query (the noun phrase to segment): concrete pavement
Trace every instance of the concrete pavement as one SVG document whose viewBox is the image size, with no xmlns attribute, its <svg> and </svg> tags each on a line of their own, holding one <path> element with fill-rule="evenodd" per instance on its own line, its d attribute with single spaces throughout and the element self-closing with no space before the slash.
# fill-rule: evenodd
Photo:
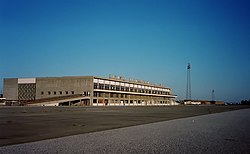
<svg viewBox="0 0 250 154">
<path fill-rule="evenodd" d="M 155 123 L 111 130 L 72 136 L 46 140 L 36 142 L 14 145 L 0 147 L 0 154 L 13 153 L 250 153 L 250 109 L 242 109 L 244 110 L 239 110 L 214 114 L 192 117 Z"/>
</svg>

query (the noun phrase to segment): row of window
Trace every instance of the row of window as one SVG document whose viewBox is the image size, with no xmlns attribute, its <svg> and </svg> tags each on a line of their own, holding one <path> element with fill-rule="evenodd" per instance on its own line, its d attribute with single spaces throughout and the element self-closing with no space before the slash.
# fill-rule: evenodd
<svg viewBox="0 0 250 154">
<path fill-rule="evenodd" d="M 65 95 L 72 94 L 73 96 L 74 92 L 75 91 L 68 92 L 70 91 L 66 91 L 62 92 L 64 91 L 58 91 L 60 92 L 55 91 L 51 92 L 52 91 L 47 91 L 48 96 L 49 95 L 53 95 L 51 94 L 58 95 L 56 94 L 60 95 L 64 95 L 67 94 Z M 43 91 L 41 91 L 41 95 L 44 95 L 46 93 Z"/>
<path fill-rule="evenodd" d="M 168 95 L 171 93 L 169 92 L 154 90 L 142 89 L 130 87 L 118 86 L 119 85 L 114 86 L 116 85 L 107 85 L 94 83 L 94 89 L 98 89 L 111 90 L 121 91 L 132 92 L 144 93 L 153 94 L 159 94 Z"/>
<path fill-rule="evenodd" d="M 112 98 L 129 98 L 134 99 L 132 98 L 140 97 L 139 95 L 133 94 L 123 94 L 113 93 L 97 92 L 95 91 L 93 96 L 96 97 Z M 161 97 L 157 96 L 153 96 L 153 98 L 161 98 L 163 99 L 168 97 L 165 96 L 159 96 Z M 141 96 L 144 97 L 149 97 L 147 96 Z M 150 97 L 152 97 L 151 95 Z"/>
<path fill-rule="evenodd" d="M 141 103 L 145 104 L 146 102 L 146 101 L 142 100 L 110 100 L 110 101 L 106 99 L 105 100 L 99 99 L 93 99 L 93 102 L 94 104 L 99 103 L 103 104 L 104 103 L 106 105 L 108 105 L 108 103 L 123 104 L 143 104 Z M 155 101 L 154 103 L 167 104 L 170 102 L 168 101 Z M 154 102 L 147 102 L 149 104 L 151 104 Z"/>
</svg>

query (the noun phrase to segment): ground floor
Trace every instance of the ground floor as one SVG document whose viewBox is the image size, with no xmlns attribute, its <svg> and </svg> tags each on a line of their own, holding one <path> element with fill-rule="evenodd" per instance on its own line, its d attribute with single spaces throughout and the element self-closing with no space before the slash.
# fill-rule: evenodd
<svg viewBox="0 0 250 154">
<path fill-rule="evenodd" d="M 174 105 L 175 102 L 173 98 L 170 98 L 166 96 L 149 96 L 134 94 L 130 94 L 114 93 L 96 92 L 94 93 L 93 102 L 93 106 L 137 106 L 156 105 Z"/>
</svg>

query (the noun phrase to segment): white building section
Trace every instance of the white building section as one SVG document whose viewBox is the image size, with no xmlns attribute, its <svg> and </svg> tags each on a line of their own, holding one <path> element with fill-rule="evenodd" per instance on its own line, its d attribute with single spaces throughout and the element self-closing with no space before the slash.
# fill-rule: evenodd
<svg viewBox="0 0 250 154">
<path fill-rule="evenodd" d="M 23 84 L 36 83 L 36 78 L 18 78 L 18 84 Z"/>
</svg>

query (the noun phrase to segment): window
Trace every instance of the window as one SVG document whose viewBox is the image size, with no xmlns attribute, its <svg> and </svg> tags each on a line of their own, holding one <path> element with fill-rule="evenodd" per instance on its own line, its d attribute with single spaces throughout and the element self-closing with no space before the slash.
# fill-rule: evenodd
<svg viewBox="0 0 250 154">
<path fill-rule="evenodd" d="M 124 86 L 121 86 L 121 91 L 124 91 Z"/>
<path fill-rule="evenodd" d="M 71 91 L 72 95 L 74 94 L 74 91 Z"/>
<path fill-rule="evenodd" d="M 41 95 L 44 95 L 44 92 L 42 90 Z"/>
<path fill-rule="evenodd" d="M 104 89 L 104 84 L 99 84 L 99 88 L 101 89 Z"/>
<path fill-rule="evenodd" d="M 119 91 L 120 90 L 120 86 L 116 86 L 116 91 Z"/>
<path fill-rule="evenodd" d="M 126 86 L 125 91 L 129 91 L 129 87 L 127 87 Z"/>
<path fill-rule="evenodd" d="M 93 103 L 97 103 L 97 99 L 93 99 Z"/>
<path fill-rule="evenodd" d="M 111 89 L 114 90 L 115 88 L 115 86 L 113 85 L 111 85 Z"/>
<path fill-rule="evenodd" d="M 50 93 L 52 92 L 48 91 L 48 95 L 52 94 Z"/>
<path fill-rule="evenodd" d="M 58 92 L 61 94 L 59 95 L 62 95 L 62 91 Z"/>
<path fill-rule="evenodd" d="M 98 84 L 96 83 L 94 83 L 94 89 L 97 89 L 98 88 Z"/>
<path fill-rule="evenodd" d="M 56 95 L 56 91 L 54 91 L 54 95 Z"/>
<path fill-rule="evenodd" d="M 65 91 L 66 94 L 68 94 L 68 91 Z"/>
<path fill-rule="evenodd" d="M 108 90 L 109 90 L 109 85 L 107 84 L 105 84 L 105 89 Z"/>
<path fill-rule="evenodd" d="M 83 96 L 89 96 L 90 95 L 89 92 L 85 91 L 84 93 L 83 91 Z M 96 91 L 94 94 L 95 96 Z"/>
</svg>

